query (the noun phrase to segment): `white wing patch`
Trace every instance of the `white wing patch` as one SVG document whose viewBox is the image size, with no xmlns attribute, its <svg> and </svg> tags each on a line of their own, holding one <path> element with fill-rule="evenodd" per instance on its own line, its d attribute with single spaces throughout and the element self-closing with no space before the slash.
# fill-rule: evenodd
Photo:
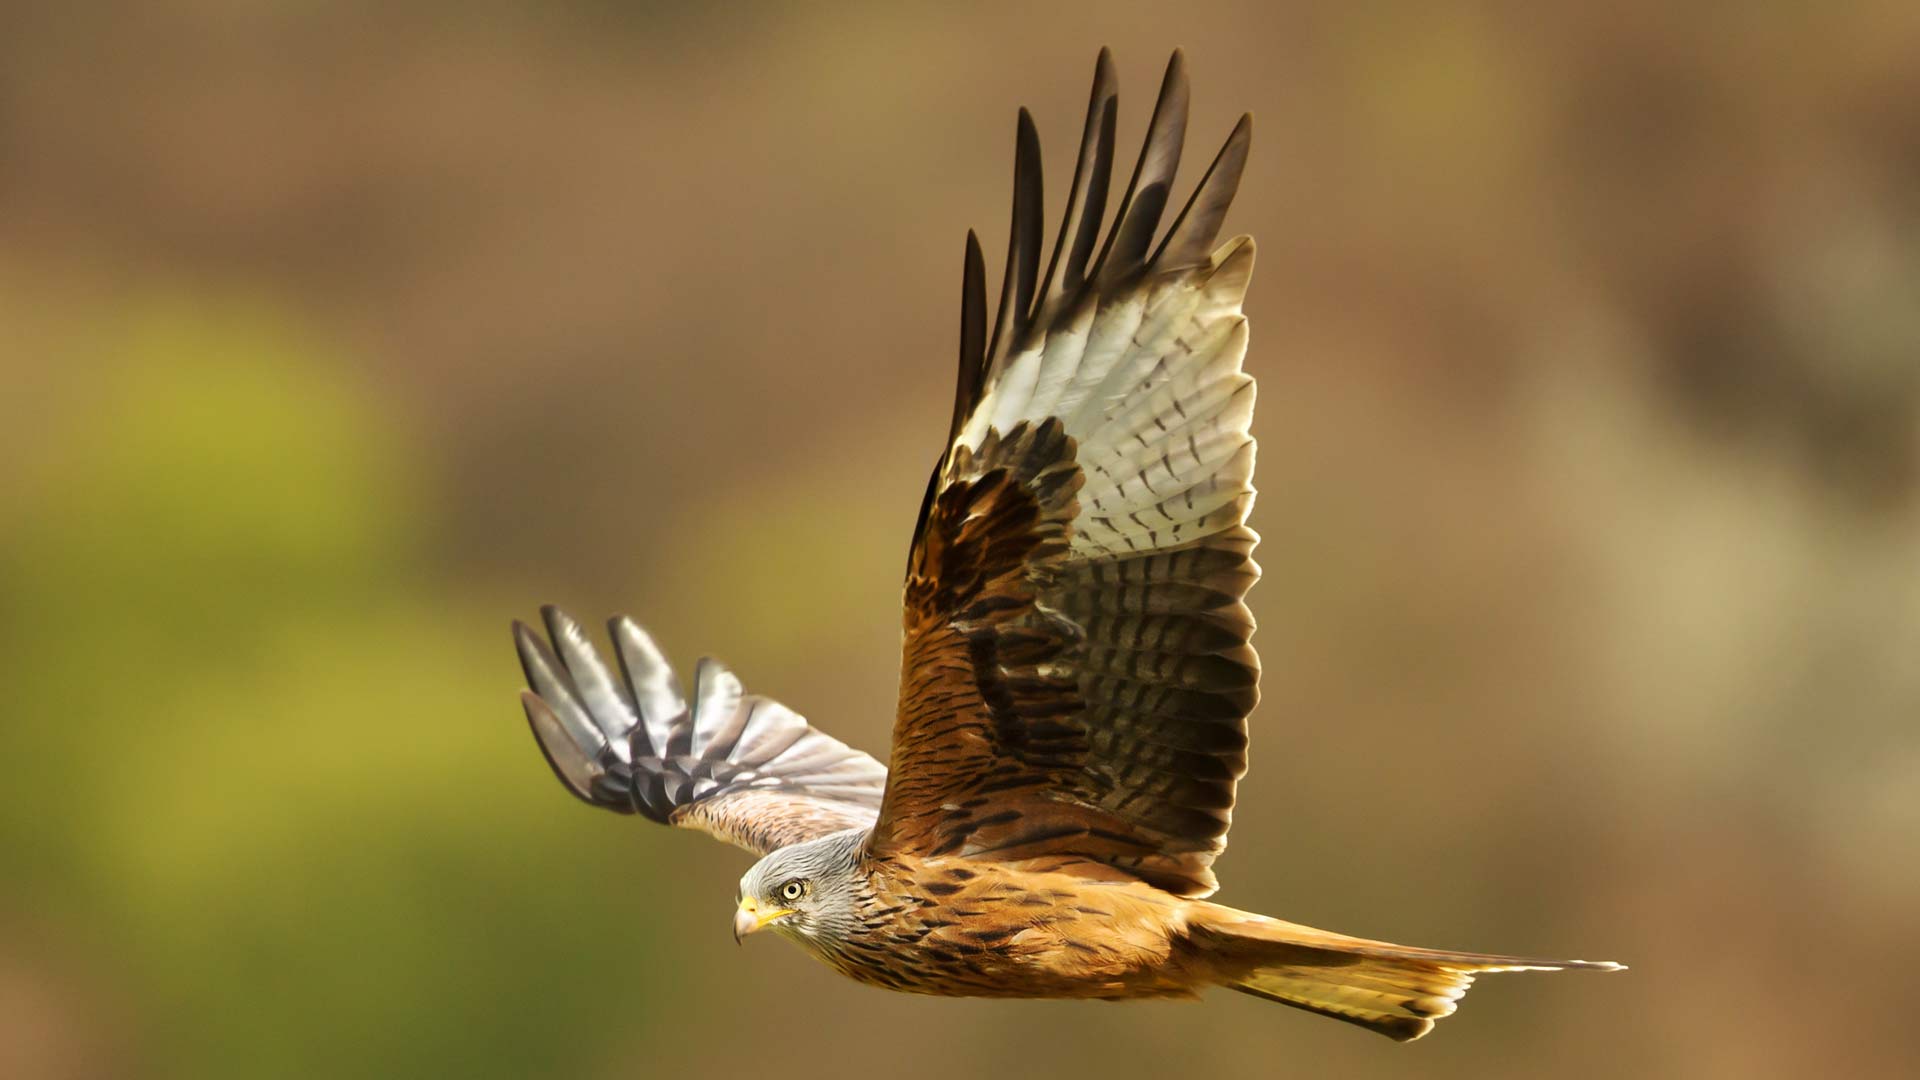
<svg viewBox="0 0 1920 1080">
<path fill-rule="evenodd" d="M 1088 556 L 1157 550 L 1205 537 L 1242 524 L 1251 505 L 1255 444 L 1249 432 L 1255 381 L 1241 370 L 1248 342 L 1247 320 L 1241 310 L 1254 262 L 1254 243 L 1242 236 L 1223 245 L 1205 265 L 1145 276 L 1137 287 L 1097 307 L 1088 302 L 1083 310 L 1005 364 L 992 379 L 954 444 L 978 451 L 989 430 L 1008 431 L 1018 424 L 1059 417 L 1077 445 L 1077 461 L 1086 474 L 1073 541 L 1075 552 Z"/>
</svg>

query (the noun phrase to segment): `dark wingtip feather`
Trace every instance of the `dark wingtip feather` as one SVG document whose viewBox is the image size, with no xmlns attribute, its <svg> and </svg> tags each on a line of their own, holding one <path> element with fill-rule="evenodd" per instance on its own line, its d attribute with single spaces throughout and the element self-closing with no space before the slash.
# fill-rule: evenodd
<svg viewBox="0 0 1920 1080">
<path fill-rule="evenodd" d="M 566 645 L 570 637 L 579 637 L 582 633 L 576 621 L 555 605 L 549 604 L 541 606 L 540 611 L 551 645 L 550 654 L 558 658 L 570 681 L 578 682 L 579 674 L 575 669 L 573 658 L 568 652 Z"/>
<path fill-rule="evenodd" d="M 1183 52 L 1176 49 L 1170 58 L 1138 163 L 1100 260 L 1098 274 L 1107 281 L 1123 277 L 1142 267 L 1167 201 L 1171 184 L 1178 167 L 1186 128 L 1190 93 Z"/>
<path fill-rule="evenodd" d="M 512 624 L 517 653 L 529 684 L 537 692 L 545 691 L 549 686 L 560 685 L 564 690 L 564 669 L 543 638 L 528 625 L 516 619 Z"/>
<path fill-rule="evenodd" d="M 926 526 L 926 516 L 949 450 L 976 406 L 984 389 L 988 357 L 986 331 L 984 259 L 977 235 L 971 228 L 967 233 L 963 261 L 963 293 L 958 363 L 954 406 L 946 446 L 929 480 L 909 552 L 909 570 L 911 565 L 911 552 L 918 547 Z"/>
<path fill-rule="evenodd" d="M 1021 256 L 1015 301 L 1015 309 L 1022 329 L 1031 315 L 1033 298 L 1038 283 L 1039 263 L 1042 256 L 1044 221 L 1043 175 L 1039 137 L 1031 113 L 1023 107 L 1018 114 L 1018 144 L 1027 160 L 1026 181 L 1017 192 L 1017 206 L 1022 212 L 1017 219 Z"/>
<path fill-rule="evenodd" d="M 1176 270 L 1205 263 L 1211 254 L 1222 224 L 1238 188 L 1249 152 L 1252 132 L 1252 113 L 1245 113 L 1240 119 L 1203 177 L 1151 261 L 1156 270 Z"/>
<path fill-rule="evenodd" d="M 617 708 L 608 696 L 604 668 L 591 656 L 585 658 L 595 679 L 584 695 L 575 675 L 547 641 L 525 623 L 515 620 L 512 625 L 517 651 L 530 688 L 520 696 L 529 726 L 548 764 L 570 792 L 589 803 L 624 813 L 632 813 L 623 751 L 610 742 L 620 730 L 618 717 L 595 713 L 587 702 L 598 701 L 601 708 Z M 578 634 L 577 623 L 550 605 L 541 610 L 559 645 Z"/>
<path fill-rule="evenodd" d="M 977 235 L 970 229 L 967 234 L 963 262 L 963 296 L 955 405 L 948 440 L 949 444 L 958 436 L 961 428 L 977 403 L 984 386 L 986 371 L 986 329 L 984 259 Z"/>
<path fill-rule="evenodd" d="M 1061 300 L 1078 294 L 1084 284 L 1086 267 L 1099 238 L 1104 219 L 1110 183 L 1117 116 L 1118 85 L 1110 50 L 1103 47 L 1098 57 L 1079 150 L 1060 229 L 1040 293 L 1040 317 L 1049 318 Z"/>
<path fill-rule="evenodd" d="M 522 691 L 520 697 L 529 725 L 543 756 L 553 773 L 576 798 L 591 805 L 607 805 L 595 796 L 592 787 L 596 764 L 568 737 L 562 724 L 542 699 L 531 691 Z"/>
<path fill-rule="evenodd" d="M 1014 193 L 1008 254 L 997 315 L 987 351 L 989 367 L 1001 356 L 1001 343 L 1018 340 L 1031 317 L 1032 299 L 1038 276 L 1043 216 L 1043 178 L 1038 135 L 1030 112 L 1022 106 L 1017 117 Z"/>
</svg>

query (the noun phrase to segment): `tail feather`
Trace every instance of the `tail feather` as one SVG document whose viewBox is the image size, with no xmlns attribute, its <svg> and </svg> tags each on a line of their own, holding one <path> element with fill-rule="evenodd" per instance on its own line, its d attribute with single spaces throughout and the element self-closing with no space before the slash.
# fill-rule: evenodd
<svg viewBox="0 0 1920 1080">
<path fill-rule="evenodd" d="M 1347 936 L 1209 905 L 1212 910 L 1189 924 L 1189 939 L 1212 964 L 1221 986 L 1361 1026 L 1402 1042 L 1417 1039 L 1431 1031 L 1436 1021 L 1452 1014 L 1478 974 L 1519 971 L 1623 970 L 1622 965 L 1609 962 L 1540 959 L 1416 948 Z"/>
</svg>

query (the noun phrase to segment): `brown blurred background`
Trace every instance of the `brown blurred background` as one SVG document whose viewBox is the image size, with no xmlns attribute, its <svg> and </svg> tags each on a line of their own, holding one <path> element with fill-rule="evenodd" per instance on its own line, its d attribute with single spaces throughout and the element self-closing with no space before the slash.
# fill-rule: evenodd
<svg viewBox="0 0 1920 1080">
<path fill-rule="evenodd" d="M 1920 483 L 1920 5 L 1828 5 L 1098 5 L 984 12 L 925 6 L 202 3 L 0 4 L 0 1073 L 9 1077 L 393 1075 L 820 1078 L 913 1076 L 1913 1076 L 1920 1053 Z M 1230 993 L 1197 1005 L 964 1002 L 892 996 L 838 979 L 783 944 L 726 940 L 740 852 L 580 807 L 550 777 L 522 726 L 507 621 L 558 601 L 584 617 L 636 614 L 687 669 L 703 650 L 859 747 L 884 753 L 896 681 L 898 580 L 914 511 L 947 421 L 963 229 L 1003 249 L 1016 106 L 1035 108 L 1058 204 L 1097 47 L 1119 57 L 1122 148 L 1136 145 L 1168 50 L 1186 46 L 1196 85 L 1189 160 L 1206 160 L 1242 109 L 1259 114 L 1254 156 L 1228 229 L 1260 237 L 1249 370 L 1261 380 L 1259 643 L 1268 671 L 1221 900 L 1303 921 L 1420 944 L 1623 960 L 1629 975 L 1490 977 L 1435 1036 L 1410 1048 Z"/>
</svg>

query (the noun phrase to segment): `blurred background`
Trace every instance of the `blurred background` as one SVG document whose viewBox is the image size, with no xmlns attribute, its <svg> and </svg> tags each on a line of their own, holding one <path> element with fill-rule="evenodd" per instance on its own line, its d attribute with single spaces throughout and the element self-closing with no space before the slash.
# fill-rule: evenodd
<svg viewBox="0 0 1920 1080">
<path fill-rule="evenodd" d="M 1913 1076 L 1920 1049 L 1920 417 L 1920 5 L 1532 4 L 929 6 L 203 2 L 0 5 L 0 1044 L 5 1077 L 872 1075 L 977 1076 Z M 899 577 L 914 512 L 948 420 L 963 230 L 1003 253 L 1016 107 L 1035 109 L 1057 210 L 1099 45 L 1119 58 L 1122 156 L 1133 153 L 1169 49 L 1186 47 L 1195 83 L 1189 181 L 1246 108 L 1259 114 L 1254 154 L 1228 229 L 1260 237 L 1249 370 L 1261 380 L 1258 641 L 1268 672 L 1220 900 L 1310 923 L 1425 945 L 1623 960 L 1629 975 L 1491 977 L 1435 1036 L 1411 1048 L 1232 993 L 1197 1004 L 973 1003 L 890 995 L 840 980 L 784 944 L 727 940 L 739 851 L 580 806 L 552 779 L 524 728 L 507 622 L 554 601 L 591 620 L 632 612 L 687 670 L 704 651 L 849 742 L 885 757 L 897 669 Z"/>
</svg>

